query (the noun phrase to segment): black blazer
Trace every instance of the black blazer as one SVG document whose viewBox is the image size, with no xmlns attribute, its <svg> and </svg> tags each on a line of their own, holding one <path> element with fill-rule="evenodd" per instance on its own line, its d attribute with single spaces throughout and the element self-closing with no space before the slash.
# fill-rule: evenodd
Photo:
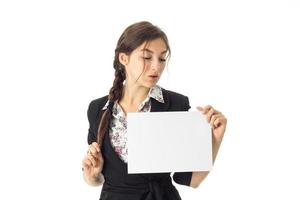
<svg viewBox="0 0 300 200">
<path fill-rule="evenodd" d="M 180 200 L 181 198 L 177 190 L 173 184 L 170 176 L 171 172 L 167 173 L 156 173 L 134 174 L 127 174 L 127 163 L 123 162 L 115 152 L 108 137 L 108 129 L 105 134 L 101 151 L 104 158 L 104 164 L 102 172 L 105 179 L 100 196 L 100 200 Z M 161 103 L 151 97 L 151 108 L 150 112 L 167 111 L 188 111 L 190 108 L 188 97 L 172 91 L 162 88 L 164 103 Z M 87 140 L 89 145 L 90 144 L 95 141 L 98 127 L 104 110 L 102 110 L 108 99 L 108 95 L 107 95 L 90 102 L 87 113 L 89 122 L 89 127 Z M 179 184 L 189 186 L 193 172 L 175 172 L 173 175 L 173 180 Z"/>
</svg>

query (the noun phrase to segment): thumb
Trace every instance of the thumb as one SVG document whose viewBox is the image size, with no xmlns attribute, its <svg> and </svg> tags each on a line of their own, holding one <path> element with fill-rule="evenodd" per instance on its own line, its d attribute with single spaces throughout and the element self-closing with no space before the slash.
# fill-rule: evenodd
<svg viewBox="0 0 300 200">
<path fill-rule="evenodd" d="M 196 108 L 200 111 L 203 111 L 203 108 L 199 106 Z"/>
</svg>

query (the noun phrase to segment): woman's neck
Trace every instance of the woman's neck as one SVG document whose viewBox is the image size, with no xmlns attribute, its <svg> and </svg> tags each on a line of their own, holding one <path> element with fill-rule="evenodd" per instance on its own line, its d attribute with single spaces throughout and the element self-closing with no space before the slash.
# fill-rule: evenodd
<svg viewBox="0 0 300 200">
<path fill-rule="evenodd" d="M 148 88 L 146 87 L 133 85 L 131 86 L 125 83 L 123 90 L 123 94 L 121 100 L 118 101 L 123 103 L 127 105 L 128 106 L 138 106 L 147 96 L 149 92 L 150 88 Z"/>
</svg>

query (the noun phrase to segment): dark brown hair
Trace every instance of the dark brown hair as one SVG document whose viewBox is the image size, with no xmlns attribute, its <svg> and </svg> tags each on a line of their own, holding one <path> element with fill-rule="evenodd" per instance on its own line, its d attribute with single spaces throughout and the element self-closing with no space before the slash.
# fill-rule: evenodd
<svg viewBox="0 0 300 200">
<path fill-rule="evenodd" d="M 115 78 L 113 82 L 113 86 L 111 88 L 109 92 L 108 98 L 109 102 L 108 109 L 103 113 L 98 130 L 97 137 L 97 141 L 101 148 L 103 139 L 105 132 L 109 127 L 110 120 L 112 115 L 112 109 L 114 102 L 121 99 L 123 94 L 123 83 L 126 78 L 125 68 L 119 61 L 119 53 L 124 53 L 129 56 L 134 50 L 145 42 L 147 43 L 155 39 L 161 38 L 164 41 L 168 51 L 168 58 L 170 57 L 171 53 L 167 37 L 165 33 L 158 27 L 149 22 L 145 21 L 141 21 L 133 24 L 127 27 L 121 35 L 117 43 L 113 65 L 115 72 Z"/>
</svg>

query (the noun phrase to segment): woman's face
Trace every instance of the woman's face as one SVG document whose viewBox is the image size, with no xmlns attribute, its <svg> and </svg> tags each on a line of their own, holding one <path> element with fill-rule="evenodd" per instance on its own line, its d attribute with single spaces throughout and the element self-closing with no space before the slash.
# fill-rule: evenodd
<svg viewBox="0 0 300 200">
<path fill-rule="evenodd" d="M 130 84 L 130 85 L 137 84 L 144 87 L 150 88 L 156 85 L 162 74 L 166 64 L 166 57 L 168 52 L 164 41 L 160 38 L 148 42 L 147 47 L 145 42 L 134 50 L 128 57 L 125 53 L 124 56 L 127 56 L 127 62 L 120 62 L 125 66 L 126 72 L 126 82 Z M 136 79 L 138 81 L 135 83 Z"/>
</svg>

